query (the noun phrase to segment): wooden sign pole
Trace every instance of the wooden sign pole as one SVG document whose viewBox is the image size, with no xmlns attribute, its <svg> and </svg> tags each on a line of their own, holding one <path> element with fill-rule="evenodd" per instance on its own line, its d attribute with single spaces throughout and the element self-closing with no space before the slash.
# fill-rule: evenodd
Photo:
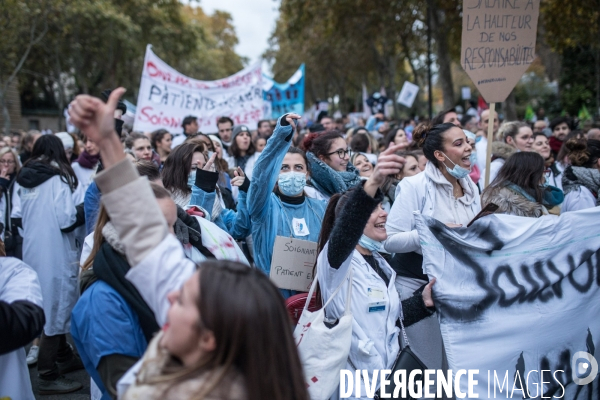
<svg viewBox="0 0 600 400">
<path fill-rule="evenodd" d="M 492 144 L 494 140 L 493 133 L 494 122 L 495 116 L 495 109 L 496 103 L 490 103 L 488 124 L 487 143 L 486 168 L 484 186 L 487 187 L 490 182 L 490 170 L 492 151 Z"/>
</svg>

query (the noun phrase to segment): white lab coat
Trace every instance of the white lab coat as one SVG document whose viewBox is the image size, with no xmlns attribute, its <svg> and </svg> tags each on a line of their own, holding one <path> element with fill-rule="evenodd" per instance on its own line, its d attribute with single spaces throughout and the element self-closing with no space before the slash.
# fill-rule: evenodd
<svg viewBox="0 0 600 400">
<path fill-rule="evenodd" d="M 505 164 L 506 160 L 502 158 L 498 158 L 496 159 L 490 163 L 490 172 L 489 183 L 491 184 L 497 176 L 502 166 Z M 482 171 L 480 182 L 480 186 L 485 189 L 485 177 L 486 171 L 485 167 Z"/>
<path fill-rule="evenodd" d="M 42 295 L 37 275 L 34 270 L 20 260 L 10 257 L 1 257 L 0 262 L 0 300 L 10 303 L 19 300 L 25 300 L 42 307 Z M 32 389 L 28 368 L 26 362 L 25 348 L 20 348 L 9 353 L 0 356 L 0 398 L 31 400 L 35 399 Z"/>
<path fill-rule="evenodd" d="M 0 221 L 3 225 L 4 228 L 0 235 L 0 237 L 4 242 L 5 232 L 10 226 L 10 215 L 13 210 L 7 210 L 8 205 L 7 201 L 7 197 L 10 196 L 10 190 L 8 190 L 0 196 Z M 15 180 L 12 185 L 17 185 Z"/>
<path fill-rule="evenodd" d="M 72 162 L 71 166 L 76 175 L 80 185 L 81 189 L 84 194 L 91 183 L 93 179 L 94 174 L 96 170 L 95 168 L 91 169 L 85 168 L 81 166 L 78 162 Z"/>
<path fill-rule="evenodd" d="M 78 255 L 81 250 L 81 244 L 77 244 L 75 232 L 65 233 L 60 231 L 74 224 L 76 220 L 76 212 L 74 200 L 74 195 L 67 184 L 62 181 L 60 176 L 56 175 L 34 188 L 19 187 L 20 206 L 21 205 L 20 215 L 16 215 L 13 208 L 13 216 L 22 218 L 23 230 L 23 261 L 32 267 L 37 273 L 41 284 L 43 297 L 43 305 L 46 321 L 44 332 L 49 336 L 68 333 L 70 329 L 70 318 L 71 312 L 78 298 Z"/>
<path fill-rule="evenodd" d="M 590 190 L 584 186 L 580 186 L 577 190 L 573 190 L 566 194 L 563 202 L 561 206 L 561 213 L 576 211 L 596 207 L 596 199 Z"/>
<path fill-rule="evenodd" d="M 347 276 L 349 267 L 353 269 L 351 310 L 353 315 L 352 330 L 352 339 L 349 357 L 356 368 L 371 371 L 391 368 L 400 350 L 398 341 L 399 329 L 396 325 L 396 321 L 401 317 L 401 305 L 399 296 L 395 286 L 396 273 L 378 253 L 373 254 L 380 267 L 391 280 L 387 288 L 381 278 L 370 266 L 360 253 L 356 250 L 347 258 L 337 270 L 330 267 L 327 257 L 328 242 L 321 252 L 317 260 L 317 275 L 323 298 L 323 302 L 327 302 L 334 291 Z M 344 315 L 348 284 L 344 283 L 337 295 L 332 299 L 326 310 L 327 319 L 337 319 Z M 385 311 L 369 312 L 369 306 L 375 302 L 385 302 Z M 362 381 L 361 394 L 365 397 L 364 381 Z M 354 370 L 351 364 L 347 362 L 345 369 Z"/>
<path fill-rule="evenodd" d="M 487 155 L 487 137 L 482 135 L 482 138 L 475 144 L 475 148 L 477 156 L 476 162 L 478 166 L 480 171 L 484 171 L 486 167 Z M 484 134 L 487 135 L 487 132 Z"/>
</svg>

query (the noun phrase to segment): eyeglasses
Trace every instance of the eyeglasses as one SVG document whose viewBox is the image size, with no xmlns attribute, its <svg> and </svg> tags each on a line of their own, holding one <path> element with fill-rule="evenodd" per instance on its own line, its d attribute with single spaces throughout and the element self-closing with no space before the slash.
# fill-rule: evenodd
<svg viewBox="0 0 600 400">
<path fill-rule="evenodd" d="M 345 159 L 346 157 L 350 152 L 350 150 L 349 149 L 343 150 L 345 149 L 341 149 L 330 153 L 327 153 L 327 155 L 332 155 L 336 153 L 337 153 L 340 159 Z"/>
<path fill-rule="evenodd" d="M 8 165 L 15 164 L 15 161 L 11 160 L 0 160 L 0 164 L 6 164 Z"/>
</svg>

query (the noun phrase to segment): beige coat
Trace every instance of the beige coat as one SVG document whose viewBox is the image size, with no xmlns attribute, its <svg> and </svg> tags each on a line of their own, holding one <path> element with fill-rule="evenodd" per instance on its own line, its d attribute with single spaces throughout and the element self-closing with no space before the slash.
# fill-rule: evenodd
<svg viewBox="0 0 600 400">
<path fill-rule="evenodd" d="M 128 280 L 134 274 L 149 275 L 156 286 L 150 288 L 154 296 L 144 298 L 154 312 L 160 325 L 164 324 L 169 303 L 164 292 L 180 287 L 195 272 L 195 265 L 184 257 L 181 245 L 168 231 L 167 225 L 161 210 L 154 197 L 147 179 L 140 177 L 130 160 L 123 160 L 96 176 L 96 182 L 103 194 L 102 200 L 121 241 L 123 242 L 128 262 L 134 267 L 127 274 Z M 171 359 L 167 352 L 161 349 L 158 344 L 163 333 L 159 333 L 150 343 L 141 363 L 141 367 L 122 398 L 145 400 L 192 399 L 208 381 L 213 371 L 201 374 L 176 385 L 165 395 L 164 391 L 169 387 L 169 383 L 147 384 L 150 379 L 161 375 L 163 368 Z M 242 373 L 236 372 L 225 377 L 222 383 L 204 399 L 209 400 L 226 399 L 239 400 L 247 399 Z M 158 271 L 150 269 L 158 263 L 163 270 L 159 278 L 152 275 Z M 178 267 L 173 274 L 169 274 L 169 267 Z M 144 297 L 146 290 L 138 288 Z M 152 256 L 153 251 L 159 252 L 156 257 Z"/>
<path fill-rule="evenodd" d="M 167 352 L 159 347 L 159 342 L 162 336 L 162 331 L 151 341 L 147 350 L 142 360 L 142 366 L 137 376 L 135 383 L 130 386 L 123 398 L 125 400 L 178 400 L 191 399 L 200 392 L 204 385 L 206 385 L 212 373 L 203 373 L 192 379 L 188 379 L 174 386 L 169 390 L 165 392 L 166 389 L 170 387 L 170 383 L 149 384 L 148 382 L 154 378 L 160 376 L 165 365 L 170 361 L 170 357 Z M 215 388 L 204 400 L 218 400 L 222 399 L 235 400 L 246 400 L 246 394 L 245 386 L 242 375 L 238 372 L 234 372 L 229 374 L 223 378 L 222 383 Z"/>
</svg>

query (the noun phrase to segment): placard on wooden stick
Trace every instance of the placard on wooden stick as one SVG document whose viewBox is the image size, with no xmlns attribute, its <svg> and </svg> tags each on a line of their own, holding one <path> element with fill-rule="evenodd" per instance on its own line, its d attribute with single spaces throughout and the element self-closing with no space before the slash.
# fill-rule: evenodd
<svg viewBox="0 0 600 400">
<path fill-rule="evenodd" d="M 275 241 L 270 273 L 270 278 L 278 288 L 308 292 L 313 280 L 313 270 L 317 256 L 317 243 L 288 237 L 277 236 Z"/>
<path fill-rule="evenodd" d="M 540 0 L 463 0 L 463 16 L 461 58 L 461 64 L 483 97 L 490 105 L 490 111 L 487 149 L 486 172 L 484 180 L 485 187 L 489 184 L 489 178 L 491 155 L 491 147 L 493 139 L 492 130 L 495 117 L 495 102 L 504 102 L 535 58 L 535 49 Z"/>
<path fill-rule="evenodd" d="M 482 96 L 488 103 L 505 101 L 508 96 L 535 58 L 536 35 L 539 12 L 540 0 L 463 0 L 463 15 L 461 64 L 478 89 Z"/>
</svg>

